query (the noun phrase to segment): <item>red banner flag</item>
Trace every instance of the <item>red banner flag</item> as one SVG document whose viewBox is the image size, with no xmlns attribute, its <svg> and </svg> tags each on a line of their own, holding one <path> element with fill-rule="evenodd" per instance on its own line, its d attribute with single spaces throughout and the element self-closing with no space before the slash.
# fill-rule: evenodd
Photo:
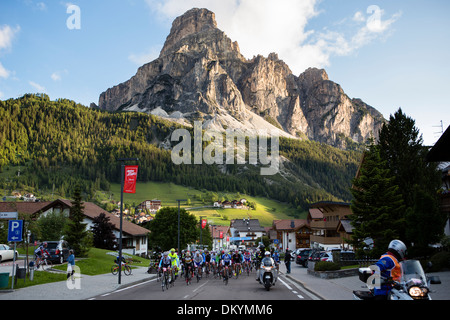
<svg viewBox="0 0 450 320">
<path fill-rule="evenodd" d="M 126 193 L 135 193 L 136 183 L 137 178 L 138 166 L 125 166 L 125 171 L 124 188 L 123 192 Z"/>
<path fill-rule="evenodd" d="M 206 219 L 202 219 L 201 224 L 202 229 L 204 229 L 206 226 L 207 220 Z"/>
<path fill-rule="evenodd" d="M 220 231 L 219 236 L 220 239 L 223 239 L 223 233 L 224 232 Z"/>
</svg>

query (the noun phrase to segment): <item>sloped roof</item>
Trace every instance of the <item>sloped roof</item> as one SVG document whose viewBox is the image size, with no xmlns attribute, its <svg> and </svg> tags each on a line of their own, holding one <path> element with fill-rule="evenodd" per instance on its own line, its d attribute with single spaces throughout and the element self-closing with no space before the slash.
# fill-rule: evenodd
<svg viewBox="0 0 450 320">
<path fill-rule="evenodd" d="M 310 215 L 312 219 L 323 219 L 323 212 L 318 208 L 310 208 L 309 211 L 309 215 Z"/>
<path fill-rule="evenodd" d="M 0 202 L 0 212 L 6 212 L 17 211 L 17 212 L 31 215 L 46 211 L 54 207 L 59 205 L 64 207 L 71 208 L 72 204 L 70 200 L 58 199 L 54 201 L 40 202 Z M 88 218 L 93 219 L 103 213 L 110 218 L 110 222 L 114 225 L 115 229 L 120 230 L 120 218 L 117 217 L 106 211 L 92 202 L 83 202 L 84 209 L 84 213 Z M 123 232 L 133 236 L 145 235 L 151 231 L 125 220 L 123 220 L 122 227 Z"/>
<path fill-rule="evenodd" d="M 339 231 L 343 230 L 344 231 L 349 234 L 353 233 L 353 231 L 354 227 L 351 225 L 351 221 L 348 219 L 341 219 L 338 224 L 337 229 Z"/>
<path fill-rule="evenodd" d="M 450 161 L 450 125 L 435 144 L 429 151 L 425 159 L 429 162 L 439 162 Z"/>
<path fill-rule="evenodd" d="M 83 202 L 84 210 L 84 214 L 88 217 L 92 219 L 97 218 L 102 212 L 110 219 L 110 223 L 114 225 L 115 229 L 120 230 L 120 218 L 115 216 L 95 204 L 91 202 Z M 149 230 L 123 219 L 122 224 L 122 228 L 123 232 L 134 236 L 145 235 L 150 232 Z M 68 207 L 72 207 L 72 202 L 69 200 L 64 200 L 60 199 L 60 201 L 64 202 Z"/>
<path fill-rule="evenodd" d="M 220 232 L 222 232 L 224 237 L 229 233 L 230 226 L 218 226 L 220 225 L 214 226 L 210 225 L 210 230 L 212 237 L 213 238 L 217 239 L 220 238 Z"/>
<path fill-rule="evenodd" d="M 274 223 L 274 229 L 279 230 L 297 230 L 304 226 L 308 226 L 308 224 L 307 220 L 303 219 L 285 219 L 281 220 L 274 220 L 273 225 Z"/>
<path fill-rule="evenodd" d="M 0 212 L 16 212 L 24 214 L 28 214 L 30 215 L 38 213 L 40 211 L 50 203 L 52 202 L 48 201 L 46 202 L 0 202 Z"/>
<path fill-rule="evenodd" d="M 243 231 L 247 231 L 249 230 L 255 232 L 263 232 L 265 231 L 264 227 L 261 226 L 258 219 L 236 219 L 231 221 L 231 227 L 236 229 L 238 232 Z"/>
</svg>

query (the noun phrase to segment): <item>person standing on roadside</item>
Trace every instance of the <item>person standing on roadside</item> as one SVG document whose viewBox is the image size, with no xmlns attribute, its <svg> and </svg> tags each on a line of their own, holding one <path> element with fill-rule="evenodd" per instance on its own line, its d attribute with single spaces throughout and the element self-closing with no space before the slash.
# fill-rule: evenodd
<svg viewBox="0 0 450 320">
<path fill-rule="evenodd" d="M 75 270 L 74 271 L 75 261 L 74 251 L 75 250 L 71 249 L 69 251 L 69 256 L 67 260 L 67 279 L 69 279 L 74 274 Z"/>
<path fill-rule="evenodd" d="M 289 249 L 286 249 L 285 255 L 285 259 L 286 273 L 289 274 L 290 274 L 291 270 L 291 255 L 289 251 Z"/>
</svg>

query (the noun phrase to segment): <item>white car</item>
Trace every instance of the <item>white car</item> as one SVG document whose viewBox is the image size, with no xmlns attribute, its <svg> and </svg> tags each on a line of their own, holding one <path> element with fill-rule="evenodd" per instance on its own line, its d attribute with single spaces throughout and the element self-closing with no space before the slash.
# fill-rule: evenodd
<svg viewBox="0 0 450 320">
<path fill-rule="evenodd" d="M 7 260 L 13 260 L 14 258 L 14 250 L 7 245 L 3 244 L 0 244 L 0 262 Z M 15 251 L 15 256 L 17 260 L 18 254 L 18 253 L 19 252 Z"/>
</svg>

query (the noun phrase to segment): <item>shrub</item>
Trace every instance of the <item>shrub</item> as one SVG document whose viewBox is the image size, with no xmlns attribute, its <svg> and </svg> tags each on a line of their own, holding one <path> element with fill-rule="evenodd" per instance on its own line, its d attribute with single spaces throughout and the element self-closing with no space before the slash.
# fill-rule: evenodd
<svg viewBox="0 0 450 320">
<path fill-rule="evenodd" d="M 441 270 L 450 268 L 450 252 L 439 252 L 431 257 L 430 261 L 432 262 L 432 266 L 431 271 L 434 272 L 441 271 Z"/>
<path fill-rule="evenodd" d="M 317 271 L 331 271 L 340 270 L 340 265 L 336 263 L 332 262 L 324 261 L 320 261 L 316 263 L 315 264 L 314 270 Z"/>
</svg>

